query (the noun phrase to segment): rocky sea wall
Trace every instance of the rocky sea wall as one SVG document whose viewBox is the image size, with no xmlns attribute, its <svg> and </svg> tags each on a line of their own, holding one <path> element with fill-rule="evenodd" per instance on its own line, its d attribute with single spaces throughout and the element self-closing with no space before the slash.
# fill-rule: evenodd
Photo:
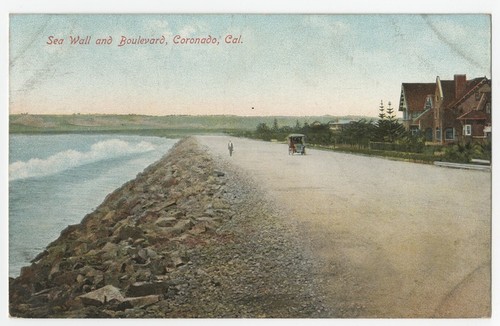
<svg viewBox="0 0 500 326">
<path fill-rule="evenodd" d="M 124 318 L 313 317 L 330 315 L 323 306 L 319 287 L 312 280 L 313 267 L 306 252 L 296 243 L 296 227 L 287 224 L 272 205 L 263 199 L 263 194 L 245 173 L 227 163 L 214 157 L 192 137 L 181 140 L 160 160 L 147 168 L 135 178 L 110 194 L 96 210 L 84 217 L 81 223 L 67 227 L 60 236 L 33 260 L 31 265 L 23 268 L 19 277 L 9 280 L 10 316 L 26 318 Z"/>
</svg>

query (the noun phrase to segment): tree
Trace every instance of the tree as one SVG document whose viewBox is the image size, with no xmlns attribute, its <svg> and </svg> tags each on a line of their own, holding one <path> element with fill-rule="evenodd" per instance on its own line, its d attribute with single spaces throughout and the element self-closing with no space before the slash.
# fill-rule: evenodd
<svg viewBox="0 0 500 326">
<path fill-rule="evenodd" d="M 376 131 L 374 135 L 374 140 L 382 142 L 394 142 L 401 137 L 404 133 L 404 129 L 403 125 L 398 122 L 395 115 L 390 101 L 389 100 L 387 109 L 386 110 L 383 104 L 382 100 L 379 107 L 379 119 L 376 124 Z"/>
<path fill-rule="evenodd" d="M 274 118 L 273 123 L 272 131 L 273 130 L 275 132 L 277 132 L 279 129 L 277 118 Z"/>
<path fill-rule="evenodd" d="M 259 133 L 266 133 L 270 132 L 270 130 L 266 123 L 261 123 L 259 124 L 258 125 L 256 129 L 258 134 Z"/>
<path fill-rule="evenodd" d="M 392 106 L 391 108 L 391 103 L 389 100 L 388 104 L 388 108 L 386 109 L 386 113 L 385 117 L 390 121 L 395 121 L 395 116 Z"/>
<path fill-rule="evenodd" d="M 385 118 L 385 109 L 383 104 L 383 100 L 381 100 L 379 107 L 379 114 L 378 116 L 380 120 L 384 120 Z"/>
<path fill-rule="evenodd" d="M 346 126 L 342 132 L 342 136 L 346 142 L 353 146 L 357 145 L 358 148 L 367 147 L 371 138 L 373 137 L 374 127 L 371 121 L 367 121 L 366 119 L 362 119 L 358 121 L 353 121 Z"/>
<path fill-rule="evenodd" d="M 301 129 L 300 124 L 298 118 L 296 121 L 295 128 L 293 128 L 297 131 L 299 131 Z"/>
</svg>

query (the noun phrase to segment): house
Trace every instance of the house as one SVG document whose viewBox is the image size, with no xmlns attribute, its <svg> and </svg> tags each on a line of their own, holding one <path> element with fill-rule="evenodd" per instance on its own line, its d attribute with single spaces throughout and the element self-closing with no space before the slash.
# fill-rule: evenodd
<svg viewBox="0 0 500 326">
<path fill-rule="evenodd" d="M 330 121 L 329 120 L 328 125 L 329 129 L 334 132 L 341 131 L 345 128 L 344 127 L 348 125 L 352 120 L 338 119 Z"/>
<path fill-rule="evenodd" d="M 315 121 L 310 125 L 313 127 L 321 127 L 323 124 L 319 121 L 315 120 L 317 121 Z"/>
<path fill-rule="evenodd" d="M 450 120 L 448 128 L 455 128 L 462 131 L 461 136 L 461 140 L 483 139 L 487 139 L 491 140 L 491 128 L 492 124 L 491 105 L 491 81 L 484 77 L 480 78 L 476 78 L 467 82 L 462 93 L 463 95 L 448 106 L 447 116 L 445 116 L 445 122 Z M 456 122 L 451 127 L 451 121 Z M 456 123 L 457 120 L 461 123 Z M 465 81 L 465 74 L 463 78 Z"/>
<path fill-rule="evenodd" d="M 403 114 L 403 126 L 414 134 L 423 134 L 428 142 L 443 144 L 481 139 L 487 139 L 491 137 L 491 80 L 483 77 L 467 80 L 465 75 L 455 75 L 453 80 L 441 80 L 439 75 L 434 83 L 402 83 L 399 109 Z"/>
<path fill-rule="evenodd" d="M 403 124 L 406 130 L 410 130 L 415 135 L 419 130 L 423 130 L 421 126 L 420 121 L 423 115 L 428 113 L 432 106 L 432 100 L 435 89 L 435 83 L 402 83 L 399 110 L 403 112 Z"/>
</svg>

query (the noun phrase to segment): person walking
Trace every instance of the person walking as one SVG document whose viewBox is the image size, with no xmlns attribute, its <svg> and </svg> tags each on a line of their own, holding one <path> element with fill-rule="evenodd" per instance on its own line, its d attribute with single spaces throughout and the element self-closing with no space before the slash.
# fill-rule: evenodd
<svg viewBox="0 0 500 326">
<path fill-rule="evenodd" d="M 233 142 L 232 144 L 231 139 L 228 144 L 228 148 L 230 156 L 232 156 L 232 154 L 234 149 Z"/>
</svg>

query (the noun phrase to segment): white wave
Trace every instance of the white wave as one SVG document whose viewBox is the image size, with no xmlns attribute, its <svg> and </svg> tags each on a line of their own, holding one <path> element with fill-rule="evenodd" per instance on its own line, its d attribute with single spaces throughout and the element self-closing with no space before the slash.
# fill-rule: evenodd
<svg viewBox="0 0 500 326">
<path fill-rule="evenodd" d="M 9 165 L 9 180 L 14 180 L 35 177 L 39 177 L 51 175 L 76 167 L 87 164 L 128 155 L 148 152 L 154 150 L 155 146 L 148 142 L 143 141 L 139 143 L 131 143 L 117 139 L 111 139 L 93 144 L 89 152 L 81 152 L 74 150 L 69 150 L 57 153 L 45 159 L 34 158 L 27 161 L 20 161 L 14 162 Z"/>
</svg>

